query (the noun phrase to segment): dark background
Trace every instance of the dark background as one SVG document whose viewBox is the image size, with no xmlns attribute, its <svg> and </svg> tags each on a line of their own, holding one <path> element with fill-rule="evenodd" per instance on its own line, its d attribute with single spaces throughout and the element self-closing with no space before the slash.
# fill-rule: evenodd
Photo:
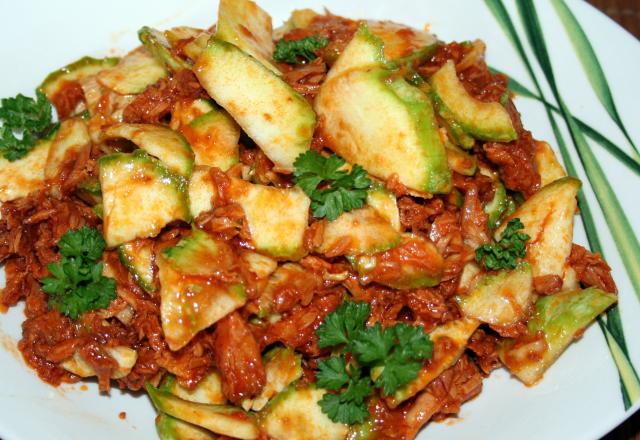
<svg viewBox="0 0 640 440">
<path fill-rule="evenodd" d="M 618 23 L 637 38 L 640 38 L 640 0 L 589 0 L 589 3 L 596 7 Z M 615 430 L 601 440 L 640 440 L 640 412 L 637 413 Z"/>
</svg>

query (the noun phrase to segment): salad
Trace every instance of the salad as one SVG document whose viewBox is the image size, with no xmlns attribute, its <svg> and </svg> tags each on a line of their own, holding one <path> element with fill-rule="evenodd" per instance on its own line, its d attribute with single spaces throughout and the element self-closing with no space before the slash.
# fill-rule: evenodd
<svg viewBox="0 0 640 440">
<path fill-rule="evenodd" d="M 430 422 L 456 416 L 462 404 L 481 393 L 483 380 L 496 368 L 505 368 L 526 385 L 534 385 L 574 339 L 599 315 L 616 302 L 616 285 L 603 258 L 572 242 L 580 180 L 567 175 L 550 146 L 525 130 L 509 90 L 507 77 L 487 69 L 483 41 L 445 43 L 429 33 L 387 21 L 355 20 L 305 9 L 293 11 L 288 21 L 274 31 L 270 15 L 250 0 L 221 0 L 217 22 L 210 28 L 139 29 L 140 46 L 121 58 L 83 58 L 48 75 L 31 98 L 20 95 L 0 100 L 0 256 L 8 279 L 0 301 L 5 308 L 24 301 L 26 313 L 18 348 L 29 367 L 52 386 L 95 377 L 103 394 L 113 386 L 133 391 L 145 390 L 158 412 L 156 427 L 161 439 L 412 439 Z"/>
</svg>

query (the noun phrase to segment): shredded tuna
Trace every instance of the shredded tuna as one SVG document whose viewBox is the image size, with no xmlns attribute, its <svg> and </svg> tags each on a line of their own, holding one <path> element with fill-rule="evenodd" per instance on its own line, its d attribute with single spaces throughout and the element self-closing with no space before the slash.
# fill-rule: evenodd
<svg viewBox="0 0 640 440">
<path fill-rule="evenodd" d="M 611 269 L 608 264 L 604 261 L 599 253 L 592 253 L 580 245 L 574 244 L 571 251 L 568 262 L 572 268 L 576 271 L 577 279 L 584 285 L 588 287 L 593 286 L 597 287 L 607 292 L 616 293 L 617 289 L 616 285 L 611 274 Z"/>
</svg>

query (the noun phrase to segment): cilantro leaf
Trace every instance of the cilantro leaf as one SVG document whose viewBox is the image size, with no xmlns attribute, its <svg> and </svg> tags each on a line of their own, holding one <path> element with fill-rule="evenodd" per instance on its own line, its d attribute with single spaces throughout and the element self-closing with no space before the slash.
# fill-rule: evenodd
<svg viewBox="0 0 640 440">
<path fill-rule="evenodd" d="M 84 313 L 90 310 L 108 307 L 112 300 L 116 298 L 116 284 L 115 280 L 102 275 L 103 264 L 98 262 L 101 257 L 105 247 L 104 240 L 98 231 L 85 226 L 77 230 L 67 231 L 57 243 L 62 256 L 61 261 L 47 265 L 50 276 L 41 280 L 42 290 L 49 295 L 49 307 L 56 309 L 75 320 Z"/>
<path fill-rule="evenodd" d="M 368 365 L 378 362 L 384 362 L 390 352 L 395 341 L 395 336 L 393 332 L 386 329 L 384 331 L 378 321 L 374 325 L 363 330 L 353 342 L 353 352 L 359 361 Z"/>
<path fill-rule="evenodd" d="M 38 140 L 49 135 L 57 125 L 52 122 L 52 107 L 45 94 L 38 90 L 36 94 L 36 99 L 30 98 L 20 94 L 13 98 L 3 98 L 0 102 L 0 121 L 2 125 L 0 129 L 0 151 L 7 160 L 14 161 L 26 156 Z"/>
<path fill-rule="evenodd" d="M 475 258 L 478 263 L 482 262 L 485 268 L 490 270 L 509 269 L 514 269 L 517 265 L 518 259 L 526 256 L 526 242 L 531 238 L 526 233 L 518 232 L 517 231 L 524 228 L 524 226 L 518 217 L 510 220 L 505 229 L 500 240 L 484 244 L 480 246 L 476 249 Z"/>
<path fill-rule="evenodd" d="M 364 302 L 357 302 L 347 301 L 342 304 L 334 311 L 326 316 L 324 320 L 316 331 L 318 338 L 318 347 L 323 348 L 347 344 L 355 337 L 356 333 L 363 329 L 370 313 L 370 306 Z"/>
<path fill-rule="evenodd" d="M 351 377 L 348 383 L 347 388 L 344 392 L 338 394 L 326 393 L 318 403 L 325 414 L 333 421 L 337 423 L 343 423 L 351 425 L 364 421 L 370 415 L 367 407 L 366 400 L 373 392 L 370 378 L 367 376 L 361 377 L 361 370 L 352 366 L 350 369 L 351 373 Z"/>
<path fill-rule="evenodd" d="M 397 359 L 396 356 L 392 356 L 385 364 L 380 374 L 375 382 L 376 387 L 382 388 L 383 393 L 386 397 L 392 394 L 400 387 L 408 383 L 416 378 L 423 365 L 423 362 L 414 361 L 402 362 Z"/>
<path fill-rule="evenodd" d="M 340 356 L 332 356 L 325 360 L 319 361 L 317 365 L 319 370 L 316 374 L 316 379 L 318 386 L 331 390 L 339 390 L 351 381 L 346 369 L 346 363 L 344 355 Z"/>
<path fill-rule="evenodd" d="M 317 58 L 316 51 L 326 46 L 329 42 L 328 38 L 315 35 L 298 40 L 293 40 L 285 41 L 284 38 L 277 41 L 273 57 L 275 61 L 288 63 L 291 64 L 300 64 L 306 61 L 311 61 Z"/>
<path fill-rule="evenodd" d="M 326 217 L 330 221 L 335 220 L 340 214 L 363 206 L 371 182 L 366 171 L 360 165 L 354 164 L 349 173 L 342 168 L 347 164 L 342 158 L 335 155 L 324 157 L 316 151 L 310 150 L 297 157 L 294 163 L 294 176 L 296 184 L 311 198 L 311 207 L 314 216 L 318 218 Z"/>
</svg>

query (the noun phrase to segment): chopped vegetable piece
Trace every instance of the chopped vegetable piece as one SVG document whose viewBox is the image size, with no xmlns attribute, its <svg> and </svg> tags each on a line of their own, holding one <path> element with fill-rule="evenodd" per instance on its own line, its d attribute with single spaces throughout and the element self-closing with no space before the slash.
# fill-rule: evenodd
<svg viewBox="0 0 640 440">
<path fill-rule="evenodd" d="M 515 269 L 519 258 L 525 257 L 526 253 L 526 242 L 530 239 L 529 235 L 517 231 L 524 228 L 524 226 L 518 217 L 510 220 L 500 239 L 491 243 L 481 245 L 476 250 L 475 258 L 478 263 L 482 262 L 485 268 L 490 270 L 509 269 Z"/>
<path fill-rule="evenodd" d="M 299 40 L 288 40 L 280 39 L 276 44 L 275 52 L 273 54 L 273 58 L 275 61 L 293 64 L 298 64 L 310 61 L 312 61 L 317 58 L 316 51 L 326 46 L 329 42 L 328 38 L 315 35 L 313 36 L 309 36 Z"/>
<path fill-rule="evenodd" d="M 79 229 L 66 232 L 58 242 L 58 248 L 63 258 L 58 262 L 49 264 L 47 268 L 52 276 L 42 279 L 43 291 L 49 294 L 49 306 L 58 310 L 63 314 L 73 319 L 77 319 L 81 315 L 90 310 L 108 307 L 111 301 L 116 298 L 116 281 L 112 278 L 102 276 L 103 264 L 98 262 L 105 248 L 105 242 L 102 236 L 97 230 L 85 226 Z"/>
<path fill-rule="evenodd" d="M 362 207 L 367 196 L 367 190 L 371 185 L 371 181 L 368 177 L 367 172 L 359 165 L 353 165 L 349 173 L 343 169 L 346 164 L 344 160 L 334 154 L 326 158 L 311 149 L 299 156 L 294 163 L 294 174 L 296 183 L 312 200 L 311 207 L 316 218 L 326 217 L 331 221 L 335 220 L 341 213 Z"/>
<path fill-rule="evenodd" d="M 45 168 L 50 148 L 52 143 L 52 139 L 43 139 L 36 142 L 30 152 L 24 157 L 18 160 L 10 161 L 4 157 L 0 157 L 0 201 L 4 202 L 14 200 L 26 196 L 35 191 L 44 187 L 45 179 Z"/>
</svg>

